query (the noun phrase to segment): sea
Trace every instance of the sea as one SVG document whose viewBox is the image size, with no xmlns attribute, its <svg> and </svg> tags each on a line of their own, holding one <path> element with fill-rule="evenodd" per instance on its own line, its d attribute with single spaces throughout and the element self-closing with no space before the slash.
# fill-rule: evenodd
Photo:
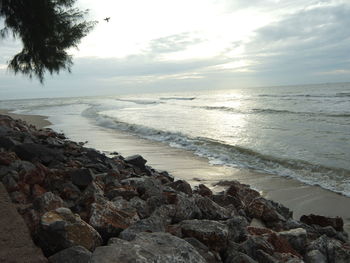
<svg viewBox="0 0 350 263">
<path fill-rule="evenodd" d="M 214 89 L 202 91 L 175 92 L 92 97 L 56 98 L 47 98 L 20 100 L 0 100 L 0 108 L 23 114 L 45 115 L 53 123 L 52 128 L 69 136 L 74 134 L 73 129 L 80 135 L 79 139 L 96 135 L 103 139 L 105 134 L 121 131 L 152 141 L 156 141 L 176 148 L 180 148 L 207 159 L 210 164 L 251 170 L 283 177 L 292 178 L 309 185 L 317 185 L 323 188 L 350 197 L 350 83 L 327 84 L 250 88 L 236 88 L 221 90 Z"/>
</svg>

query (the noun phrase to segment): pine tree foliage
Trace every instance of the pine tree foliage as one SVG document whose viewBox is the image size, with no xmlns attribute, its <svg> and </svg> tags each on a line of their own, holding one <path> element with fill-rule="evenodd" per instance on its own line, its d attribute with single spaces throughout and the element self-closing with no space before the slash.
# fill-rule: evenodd
<svg viewBox="0 0 350 263">
<path fill-rule="evenodd" d="M 22 51 L 14 56 L 8 63 L 9 68 L 16 73 L 23 73 L 31 78 L 35 76 L 43 83 L 45 73 L 47 70 L 50 74 L 57 73 L 61 70 L 67 70 L 70 72 L 72 64 L 72 56 L 67 53 L 67 50 L 72 47 L 76 47 L 82 38 L 92 29 L 96 22 L 88 22 L 84 21 L 84 17 L 88 11 L 82 11 L 73 7 L 77 0 L 0 0 L 0 18 L 4 19 L 5 27 L 0 30 L 0 37 L 4 38 L 12 34 L 13 37 L 21 39 L 23 46 Z"/>
</svg>

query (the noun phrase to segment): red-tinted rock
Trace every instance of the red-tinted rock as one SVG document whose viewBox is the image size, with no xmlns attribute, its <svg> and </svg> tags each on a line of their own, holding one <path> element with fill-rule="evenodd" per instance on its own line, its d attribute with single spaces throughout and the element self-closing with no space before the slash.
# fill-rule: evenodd
<svg viewBox="0 0 350 263">
<path fill-rule="evenodd" d="M 0 165 L 9 165 L 16 160 L 18 160 L 19 159 L 15 153 L 13 152 L 0 152 Z"/>
<path fill-rule="evenodd" d="M 127 200 L 129 200 L 134 197 L 137 196 L 138 196 L 138 192 L 136 188 L 136 187 L 129 185 L 122 185 L 120 186 L 108 187 L 105 192 L 106 192 L 106 196 L 110 199 L 120 196 Z"/>
<path fill-rule="evenodd" d="M 47 192 L 46 189 L 37 184 L 35 184 L 32 188 L 32 198 L 34 198 L 34 199 L 42 195 Z"/>
<path fill-rule="evenodd" d="M 298 257 L 301 258 L 300 254 L 293 249 L 293 248 L 287 240 L 281 236 L 279 236 L 275 233 L 270 233 L 272 234 L 268 234 L 264 235 L 264 236 L 269 243 L 272 244 L 275 249 L 276 252 L 283 253 L 289 253 Z"/>
<path fill-rule="evenodd" d="M 37 163 L 36 166 L 36 168 L 29 171 L 24 174 L 24 182 L 30 185 L 39 184 L 39 185 L 43 184 L 45 179 L 46 175 L 50 172 L 48 168 L 47 168 L 43 165 L 41 163 Z"/>
<path fill-rule="evenodd" d="M 265 228 L 261 228 L 249 226 L 248 225 L 247 230 L 250 235 L 260 235 L 258 236 L 265 234 L 272 234 L 273 232 L 272 230 Z"/>
<path fill-rule="evenodd" d="M 334 218 L 317 215 L 311 214 L 309 215 L 303 215 L 300 219 L 300 221 L 306 224 L 311 225 L 315 224 L 316 225 L 323 226 L 321 227 L 332 226 L 335 230 L 339 231 L 343 231 L 343 219 L 340 217 L 336 217 Z"/>
</svg>

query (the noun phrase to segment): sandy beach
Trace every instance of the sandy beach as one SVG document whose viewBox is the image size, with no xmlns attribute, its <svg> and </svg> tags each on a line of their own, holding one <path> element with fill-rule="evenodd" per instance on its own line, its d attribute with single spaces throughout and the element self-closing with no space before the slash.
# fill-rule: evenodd
<svg viewBox="0 0 350 263">
<path fill-rule="evenodd" d="M 260 192 L 266 198 L 282 203 L 293 211 L 295 219 L 299 219 L 301 215 L 312 213 L 332 217 L 339 216 L 343 217 L 345 230 L 350 234 L 350 210 L 348 209 L 350 202 L 350 198 L 344 196 L 321 188 L 317 186 L 310 186 L 294 180 L 266 174 L 259 173 L 245 169 L 238 169 L 227 167 L 212 165 L 208 163 L 207 159 L 199 157 L 187 151 L 181 149 L 173 148 L 164 144 L 146 140 L 126 133 L 113 131 L 108 133 L 108 138 L 98 136 L 98 131 L 96 128 L 96 136 L 83 138 L 84 132 L 84 127 L 80 127 L 75 133 L 69 134 L 65 134 L 71 139 L 79 141 L 88 141 L 86 146 L 96 148 L 107 153 L 116 151 L 125 156 L 140 154 L 147 160 L 149 165 L 156 169 L 167 171 L 177 178 L 185 179 L 193 185 L 202 183 L 216 191 L 222 191 L 224 187 L 214 186 L 219 180 L 236 180 L 249 185 Z M 50 123 L 45 116 L 40 116 L 7 114 L 15 118 L 20 118 L 32 124 L 42 127 L 50 125 Z M 1 114 L 6 114 L 6 111 L 0 111 Z"/>
<path fill-rule="evenodd" d="M 35 125 L 35 126 L 40 129 L 50 125 L 52 124 L 48 121 L 46 116 L 34 115 L 15 114 L 11 113 L 6 110 L 1 110 L 0 108 L 0 114 L 7 115 L 8 115 L 15 119 L 20 119 L 26 121 L 27 123 Z"/>
</svg>

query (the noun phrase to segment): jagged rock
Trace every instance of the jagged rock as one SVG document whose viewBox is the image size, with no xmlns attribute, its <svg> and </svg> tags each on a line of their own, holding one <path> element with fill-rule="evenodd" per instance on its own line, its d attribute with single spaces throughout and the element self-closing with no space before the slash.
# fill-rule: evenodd
<svg viewBox="0 0 350 263">
<path fill-rule="evenodd" d="M 207 263 L 221 263 L 222 261 L 219 253 L 211 251 L 210 251 L 208 247 L 195 238 L 189 237 L 191 238 L 184 238 L 184 240 L 185 240 L 194 247 L 201 256 L 205 259 Z"/>
<path fill-rule="evenodd" d="M 313 250 L 317 250 L 321 252 L 324 257 L 326 258 L 327 262 L 334 263 L 343 263 L 350 262 L 350 247 L 348 244 L 347 246 L 343 245 L 340 241 L 333 239 L 330 238 L 325 235 L 324 235 L 309 244 L 306 250 L 307 250 L 308 254 Z"/>
<path fill-rule="evenodd" d="M 157 179 L 149 177 L 144 176 L 144 177 L 137 178 L 139 177 L 133 177 L 126 179 L 125 179 L 120 182 L 124 185 L 130 185 L 135 187 L 136 188 L 139 195 L 142 199 L 146 200 L 151 197 L 160 196 L 162 195 L 162 190 L 163 188 L 161 184 Z"/>
<path fill-rule="evenodd" d="M 239 245 L 239 251 L 243 252 L 246 254 L 250 257 L 256 260 L 258 257 L 257 250 L 261 250 L 270 255 L 272 255 L 274 251 L 274 247 L 262 237 L 260 236 L 249 236 L 246 241 L 245 241 Z"/>
<path fill-rule="evenodd" d="M 243 253 L 239 251 L 240 247 L 240 245 L 239 244 L 229 240 L 227 248 L 223 254 L 223 262 L 226 263 L 234 263 L 238 262 L 247 263 L 255 263 L 257 262 L 246 254 Z"/>
<path fill-rule="evenodd" d="M 204 197 L 211 197 L 213 194 L 211 190 L 206 186 L 204 184 L 200 184 L 196 187 L 195 188 L 194 193 L 198 194 Z"/>
<path fill-rule="evenodd" d="M 324 227 L 328 226 L 332 226 L 335 230 L 339 231 L 343 231 L 343 219 L 340 217 L 336 217 L 334 218 L 317 215 L 311 214 L 309 215 L 305 215 L 301 216 L 300 221 L 306 224 L 311 225 L 318 225 Z"/>
<path fill-rule="evenodd" d="M 278 235 L 286 239 L 295 250 L 301 254 L 303 254 L 304 253 L 307 241 L 307 233 L 305 229 L 301 228 L 295 228 L 297 229 L 292 229 L 287 231 L 279 232 Z"/>
<path fill-rule="evenodd" d="M 145 165 L 147 161 L 140 155 L 132 155 L 134 156 L 129 156 L 125 158 L 125 162 L 126 162 L 135 166 L 141 169 L 145 169 Z"/>
<path fill-rule="evenodd" d="M 301 257 L 300 254 L 296 251 L 295 251 L 291 245 L 288 241 L 288 240 L 281 236 L 279 236 L 274 232 L 266 234 L 263 235 L 263 236 L 269 243 L 273 245 L 275 252 L 284 253 L 284 254 L 288 254 L 288 253 L 300 258 Z"/>
<path fill-rule="evenodd" d="M 174 190 L 179 191 L 191 196 L 192 194 L 192 189 L 190 185 L 190 184 L 183 180 L 177 180 L 177 181 L 167 184 L 167 186 L 169 186 L 174 189 Z"/>
<path fill-rule="evenodd" d="M 229 181 L 231 182 L 226 182 L 229 186 L 227 190 L 225 191 L 225 195 L 232 196 L 236 197 L 241 200 L 243 204 L 247 206 L 247 205 L 251 203 L 251 201 L 260 196 L 260 195 L 257 191 L 250 188 L 249 185 L 242 184 L 237 181 Z M 219 182 L 218 185 L 222 184 L 222 182 Z"/>
<path fill-rule="evenodd" d="M 0 165 L 9 165 L 13 162 L 19 159 L 15 153 L 13 152 L 0 152 Z M 0 149 L 1 147 L 1 136 L 0 138 Z"/>
<path fill-rule="evenodd" d="M 202 218 L 202 214 L 200 209 L 197 206 L 193 197 L 188 197 L 183 194 L 178 193 L 180 194 L 177 195 L 177 200 L 175 206 L 175 211 L 176 211 L 174 216 L 172 219 L 174 223 L 180 222 L 184 220 L 195 219 Z"/>
<path fill-rule="evenodd" d="M 197 239 L 212 249 L 219 252 L 225 249 L 227 245 L 228 239 L 228 227 L 224 224 L 217 221 L 209 220 L 199 220 L 195 219 L 193 220 L 185 220 L 180 223 L 181 230 L 184 237 L 192 237 Z"/>
<path fill-rule="evenodd" d="M 30 161 L 38 161 L 44 164 L 49 164 L 54 161 L 58 161 L 63 162 L 65 158 L 64 157 L 60 151 L 51 149 L 46 146 L 40 144 L 30 143 L 22 143 L 24 144 L 17 145 L 13 147 L 13 151 L 17 154 L 17 156 L 23 160 Z"/>
<path fill-rule="evenodd" d="M 69 208 L 59 208 L 58 209 L 45 213 L 41 218 L 39 232 L 37 236 L 38 242 L 47 256 L 69 247 L 80 245 L 91 251 L 93 251 L 97 246 L 101 245 L 102 241 L 101 237 L 95 229 L 83 221 L 77 214 L 73 214 Z"/>
<path fill-rule="evenodd" d="M 84 188 L 87 186 L 94 180 L 95 176 L 91 169 L 81 168 L 83 169 L 77 169 L 73 170 L 70 172 L 72 183 L 79 187 L 83 187 Z"/>
<path fill-rule="evenodd" d="M 113 202 L 102 199 L 101 198 L 98 202 L 91 205 L 89 219 L 89 224 L 97 230 L 105 241 L 112 237 L 116 237 L 123 230 L 127 228 L 134 223 L 139 220 L 139 218 L 136 212 L 130 213 L 117 209 Z"/>
<path fill-rule="evenodd" d="M 56 195 L 51 192 L 47 192 L 42 195 L 36 198 L 33 202 L 33 207 L 36 211 L 41 212 L 46 212 L 57 209 L 57 208 L 62 207 L 64 206 L 64 202 L 60 197 Z"/>
<path fill-rule="evenodd" d="M 98 247 L 94 252 L 91 259 L 91 263 L 110 263 L 115 262 L 132 263 L 137 262 L 142 263 L 155 262 L 159 263 L 163 262 L 172 263 L 206 263 L 205 259 L 198 253 L 194 247 L 184 240 L 166 233 L 139 233 L 133 241 L 130 242 L 115 238 L 110 239 L 108 246 Z"/>
<path fill-rule="evenodd" d="M 236 210 L 242 209 L 243 208 L 243 204 L 241 200 L 236 196 L 229 195 L 225 194 L 216 194 L 211 197 L 214 202 L 223 207 L 233 206 Z"/>
<path fill-rule="evenodd" d="M 248 235 L 247 227 L 249 224 L 245 218 L 240 216 L 236 216 L 231 219 L 227 220 L 226 223 L 228 227 L 229 235 L 229 240 L 231 240 L 235 242 L 241 242 L 247 239 Z"/>
<path fill-rule="evenodd" d="M 223 220 L 227 219 L 231 217 L 231 215 L 230 211 L 220 206 L 213 201 L 207 197 L 203 197 L 199 195 L 195 194 L 194 198 L 196 205 L 200 210 L 202 214 L 202 218 L 204 219 L 215 220 Z"/>
<path fill-rule="evenodd" d="M 81 192 L 79 188 L 72 183 L 71 182 L 67 182 L 62 185 L 62 190 L 61 188 L 60 194 L 64 199 L 73 200 L 73 201 L 79 199 L 81 195 Z"/>
<path fill-rule="evenodd" d="M 106 196 L 111 200 L 116 197 L 120 196 L 126 199 L 126 200 L 130 200 L 130 199 L 139 195 L 137 190 L 136 187 L 129 185 L 121 185 L 119 186 L 109 187 L 107 191 L 106 189 Z"/>
<path fill-rule="evenodd" d="M 145 218 L 149 216 L 150 214 L 150 212 L 147 203 L 143 200 L 137 196 L 129 200 L 129 204 L 136 209 L 138 214 L 140 218 Z"/>
<path fill-rule="evenodd" d="M 164 219 L 157 216 L 152 216 L 138 221 L 129 227 L 124 230 L 120 233 L 119 238 L 129 241 L 133 240 L 136 236 L 138 233 L 145 232 L 165 232 L 165 224 Z"/>
<path fill-rule="evenodd" d="M 231 257 L 225 260 L 224 263 L 255 263 L 259 263 L 247 255 L 243 253 L 239 252 L 238 253 Z"/>
<path fill-rule="evenodd" d="M 263 220 L 269 226 L 273 226 L 273 223 L 277 221 L 281 221 L 285 222 L 286 220 L 282 215 L 278 213 L 268 200 L 265 199 L 261 197 L 257 198 L 255 198 L 247 207 L 246 211 L 247 211 L 249 216 Z"/>
<path fill-rule="evenodd" d="M 89 263 L 92 253 L 84 247 L 80 246 L 74 246 L 63 250 L 53 255 L 48 258 L 49 262 L 50 263 Z"/>
<path fill-rule="evenodd" d="M 318 250 L 311 250 L 305 255 L 304 259 L 306 263 L 326 263 L 328 262 L 325 256 Z"/>
</svg>

